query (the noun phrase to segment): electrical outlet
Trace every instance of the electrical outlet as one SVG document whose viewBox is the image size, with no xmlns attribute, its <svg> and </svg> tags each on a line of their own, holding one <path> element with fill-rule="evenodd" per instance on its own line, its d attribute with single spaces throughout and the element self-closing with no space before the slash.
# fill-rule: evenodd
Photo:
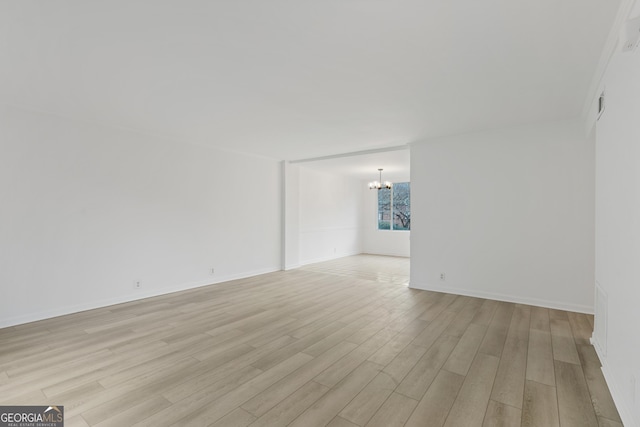
<svg viewBox="0 0 640 427">
<path fill-rule="evenodd" d="M 445 281 L 446 280 L 446 276 L 445 273 L 440 273 L 440 279 L 441 281 Z"/>
<path fill-rule="evenodd" d="M 139 280 L 134 280 L 133 285 L 134 289 L 140 289 L 142 286 L 141 281 Z"/>
</svg>

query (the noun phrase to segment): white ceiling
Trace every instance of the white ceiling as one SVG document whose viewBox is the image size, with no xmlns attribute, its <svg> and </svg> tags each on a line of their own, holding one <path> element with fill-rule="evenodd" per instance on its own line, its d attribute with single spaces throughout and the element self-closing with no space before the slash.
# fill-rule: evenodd
<svg viewBox="0 0 640 427">
<path fill-rule="evenodd" d="M 383 168 L 382 177 L 382 181 L 401 182 L 405 182 L 410 180 L 410 153 L 407 145 L 404 149 L 396 149 L 389 151 L 369 153 L 352 156 L 334 157 L 312 161 L 295 163 L 302 167 L 326 173 L 348 176 L 367 182 L 378 180 L 379 176 L 378 168 Z"/>
<path fill-rule="evenodd" d="M 294 160 L 405 144 L 440 135 L 579 116 L 620 0 L 315 0 L 200 0 L 18 1 L 0 0 L 0 97 L 3 102 L 53 114 L 122 127 L 173 139 L 283 159 Z"/>
</svg>

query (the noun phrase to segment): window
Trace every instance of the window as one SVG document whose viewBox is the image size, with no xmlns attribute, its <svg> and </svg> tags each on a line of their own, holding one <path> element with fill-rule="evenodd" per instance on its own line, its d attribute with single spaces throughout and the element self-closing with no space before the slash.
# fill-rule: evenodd
<svg viewBox="0 0 640 427">
<path fill-rule="evenodd" d="M 391 189 L 382 189 L 378 190 L 378 230 L 410 230 L 410 182 L 403 183 L 394 183 Z"/>
</svg>

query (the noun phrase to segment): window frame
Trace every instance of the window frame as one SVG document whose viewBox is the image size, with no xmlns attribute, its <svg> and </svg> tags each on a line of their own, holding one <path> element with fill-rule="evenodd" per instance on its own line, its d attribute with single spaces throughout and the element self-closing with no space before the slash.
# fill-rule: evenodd
<svg viewBox="0 0 640 427">
<path fill-rule="evenodd" d="M 409 227 L 405 229 L 403 228 L 394 228 L 394 190 L 397 184 L 407 184 L 409 192 L 409 200 L 408 207 L 409 213 L 411 210 L 411 191 L 410 181 L 404 182 L 392 183 L 391 189 L 378 189 L 376 196 L 376 207 L 375 211 L 376 217 L 376 231 L 405 232 L 411 232 L 410 218 L 409 221 Z M 382 216 L 380 209 L 380 191 L 389 191 L 389 228 L 380 228 L 380 223 L 384 220 L 380 217 Z"/>
</svg>

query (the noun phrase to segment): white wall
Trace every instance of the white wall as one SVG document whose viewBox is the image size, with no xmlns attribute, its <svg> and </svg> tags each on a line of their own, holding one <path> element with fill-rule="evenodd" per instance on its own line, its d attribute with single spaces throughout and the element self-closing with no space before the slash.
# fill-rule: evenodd
<svg viewBox="0 0 640 427">
<path fill-rule="evenodd" d="M 287 161 L 281 161 L 281 168 L 283 188 L 282 199 L 282 211 L 283 213 L 281 221 L 282 234 L 282 269 L 287 270 L 294 269 L 300 266 L 300 234 L 299 225 L 300 211 L 299 204 L 300 190 L 299 183 L 300 179 L 299 174 L 299 167 Z"/>
<path fill-rule="evenodd" d="M 410 256 L 410 231 L 378 230 L 377 225 L 377 191 L 368 189 L 366 182 L 362 182 L 363 213 L 362 218 L 363 241 L 362 250 L 364 253 L 408 257 Z"/>
<path fill-rule="evenodd" d="M 584 124 L 572 121 L 550 123 L 447 137 L 413 145 L 411 151 L 412 214 L 411 249 L 411 287 L 436 290 L 593 313 L 594 266 L 594 141 L 584 137 Z M 445 281 L 440 280 L 440 273 L 445 273 Z"/>
<path fill-rule="evenodd" d="M 3 199 L 0 214 L 0 327 L 249 275 L 280 269 L 280 166 L 276 161 L 230 153 L 187 144 L 181 144 L 120 130 L 0 106 L 0 193 Z M 133 290 L 133 280 L 141 280 L 142 289 Z"/>
<path fill-rule="evenodd" d="M 597 124 L 596 175 L 596 279 L 599 286 L 605 293 L 608 307 L 604 312 L 596 311 L 594 343 L 603 364 L 603 371 L 625 426 L 640 426 L 640 163 L 640 50 L 633 53 L 616 53 L 613 57 L 604 78 L 604 85 L 606 89 L 606 109 Z M 640 12 L 637 7 L 636 17 Z"/>
<path fill-rule="evenodd" d="M 362 253 L 362 237 L 360 221 L 362 210 L 361 183 L 357 179 L 312 170 L 299 166 L 299 231 L 300 235 L 299 246 L 300 253 L 299 258 L 301 264 L 306 264 L 351 255 Z"/>
</svg>

